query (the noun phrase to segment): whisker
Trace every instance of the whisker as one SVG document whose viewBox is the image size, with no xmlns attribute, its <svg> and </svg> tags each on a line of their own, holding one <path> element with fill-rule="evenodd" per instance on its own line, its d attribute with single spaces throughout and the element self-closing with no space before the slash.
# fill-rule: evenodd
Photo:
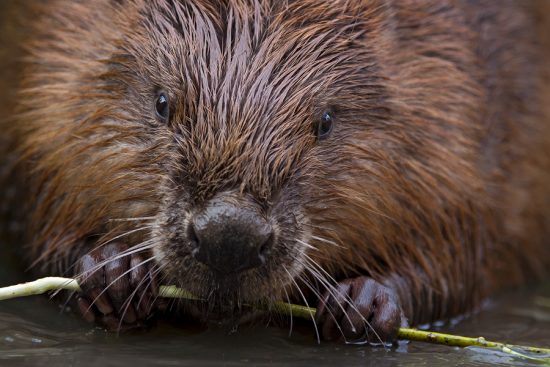
<svg viewBox="0 0 550 367">
<path fill-rule="evenodd" d="M 294 278 L 286 268 L 286 267 L 282 266 L 284 271 L 288 274 L 292 282 L 293 282 L 301 296 L 305 304 L 308 308 L 310 307 L 305 296 Z M 312 312 L 310 312 L 310 315 L 313 322 L 316 335 L 318 344 L 320 344 L 320 336 L 318 328 L 314 317 Z"/>
<path fill-rule="evenodd" d="M 120 330 L 123 322 L 123 320 L 131 304 L 131 302 L 134 297 L 140 288 L 141 286 L 147 278 L 144 277 L 135 287 L 135 288 L 123 304 L 124 308 L 122 315 L 120 315 L 118 329 L 117 334 Z M 128 272 L 138 268 L 138 267 L 143 265 L 153 259 L 155 258 L 152 255 L 149 259 L 145 260 L 131 268 Z M 140 301 L 147 289 L 147 286 L 144 290 L 140 299 Z M 150 285 L 152 281 L 152 277 L 149 283 Z"/>
<path fill-rule="evenodd" d="M 155 228 L 153 226 L 149 225 L 147 226 L 141 227 L 121 234 L 105 242 L 100 243 L 96 246 L 89 250 L 85 255 L 88 255 L 106 245 L 115 240 L 123 237 L 143 230 Z M 77 264 L 80 259 L 77 259 L 68 267 L 64 273 L 64 275 L 67 275 Z"/>
<path fill-rule="evenodd" d="M 152 248 L 156 245 L 151 239 L 140 243 L 142 244 L 135 245 L 109 258 L 99 262 L 90 269 L 84 271 L 76 276 L 78 278 L 87 273 L 89 275 L 82 279 L 85 281 L 88 277 L 92 275 L 102 267 L 111 262 L 133 254 L 147 250 Z"/>
<path fill-rule="evenodd" d="M 117 240 L 118 239 L 143 230 L 155 228 L 151 225 L 147 225 L 142 227 L 131 230 L 116 236 L 104 242 L 103 242 L 97 247 L 95 248 L 98 248 L 105 245 Z"/>
<path fill-rule="evenodd" d="M 151 261 L 155 259 L 155 257 L 153 256 L 149 258 L 132 267 L 121 274 L 107 285 L 105 287 L 94 299 L 91 303 L 89 309 L 88 307 L 88 312 L 91 308 L 91 307 L 97 300 L 102 295 L 117 281 L 121 279 L 126 275 L 140 266 Z"/>
<path fill-rule="evenodd" d="M 98 270 L 109 262 L 119 259 L 125 256 L 154 247 L 147 243 L 152 240 L 147 240 L 126 250 L 122 252 L 116 256 L 105 260 L 95 265 L 94 267 L 74 276 L 74 278 L 81 278 L 80 281 L 83 282 L 85 281 Z M 77 292 L 73 291 L 64 303 L 64 308 L 67 306 L 71 299 Z M 63 290 L 57 290 L 52 293 L 51 298 L 56 296 Z M 68 271 L 76 266 L 76 262 L 68 268 L 64 273 L 66 275 Z M 87 276 L 83 277 L 84 274 L 87 274 Z"/>
<path fill-rule="evenodd" d="M 344 297 L 344 301 L 360 316 L 362 320 L 368 328 L 372 330 L 375 336 L 382 345 L 384 345 L 384 343 L 379 335 L 369 322 L 360 312 L 355 305 L 352 299 L 347 295 Z M 320 271 L 327 275 L 333 282 L 337 284 L 338 282 L 324 269 L 316 262 L 310 257 L 304 253 L 304 259 L 309 262 L 307 263 L 317 269 L 319 269 L 315 271 Z M 320 277 L 319 280 L 323 279 L 327 283 L 324 283 L 330 293 L 332 288 L 333 291 L 335 291 L 334 286 L 327 282 L 324 277 Z M 314 270 L 307 267 L 305 268 L 309 271 Z M 335 297 L 334 293 L 331 294 Z M 348 317 L 348 321 L 351 323 Z"/>
<path fill-rule="evenodd" d="M 139 309 L 141 306 L 141 302 L 143 301 L 143 297 L 149 288 L 151 287 L 156 275 L 166 266 L 162 265 L 160 266 L 156 266 L 150 273 L 149 279 L 146 285 L 145 286 L 144 291 L 140 297 L 138 301 L 137 306 Z M 143 280 L 142 280 L 138 286 L 141 286 Z M 158 293 L 158 289 L 154 291 Z"/>
<path fill-rule="evenodd" d="M 122 222 L 135 221 L 139 221 L 152 220 L 157 218 L 154 216 L 149 216 L 147 217 L 139 217 L 121 218 L 117 218 L 109 219 L 109 222 Z"/>
<path fill-rule="evenodd" d="M 293 318 L 292 307 L 290 307 L 289 306 L 290 314 L 290 325 L 289 332 L 288 336 L 290 337 L 292 336 L 293 328 Z M 283 287 L 283 290 L 285 294 L 287 300 L 287 304 L 290 306 L 291 306 L 291 303 L 289 295 L 286 289 L 286 287 Z"/>
<path fill-rule="evenodd" d="M 302 245 L 307 248 L 315 251 L 319 251 L 319 249 L 299 239 L 295 240 Z"/>
<path fill-rule="evenodd" d="M 70 291 L 67 297 L 67 298 L 63 304 L 63 308 L 59 311 L 62 312 L 67 308 L 69 303 L 73 297 L 77 294 L 77 291 Z M 50 299 L 52 299 L 58 294 L 63 290 L 61 290 L 60 289 L 53 292 L 53 293 L 50 297 Z"/>
<path fill-rule="evenodd" d="M 322 297 L 320 294 L 310 282 L 301 276 L 297 277 L 311 290 L 318 299 L 321 299 Z M 339 324 L 337 319 L 333 312 L 327 306 L 327 310 L 332 319 L 335 321 L 337 327 L 341 334 L 344 339 L 345 340 L 347 339 L 346 338 L 340 325 Z M 345 316 L 349 319 L 347 316 L 347 311 L 346 313 L 345 309 L 341 308 Z M 351 325 L 351 320 L 350 323 Z"/>
<path fill-rule="evenodd" d="M 311 238 L 334 246 L 340 248 L 345 249 L 346 247 L 337 243 L 333 241 L 319 236 L 313 235 L 311 235 Z"/>
<path fill-rule="evenodd" d="M 147 313 L 150 313 L 153 307 L 153 306 L 160 296 L 160 292 L 157 291 L 155 297 L 149 306 Z M 168 278 L 168 274 L 163 274 L 162 278 L 160 278 L 158 284 L 162 284 L 164 281 L 164 280 Z M 161 271 L 160 270 L 163 268 L 159 268 L 157 273 Z M 178 300 L 179 302 L 179 299 Z"/>
<path fill-rule="evenodd" d="M 331 296 L 337 299 L 337 290 L 334 284 L 330 284 L 316 269 L 309 267 L 314 265 L 309 263 L 308 264 L 307 259 L 303 259 L 307 261 L 305 263 L 301 263 L 308 272 L 325 287 Z M 364 318 L 359 312 L 347 294 L 344 298 L 347 304 L 351 307 L 364 319 Z M 349 315 L 341 303 L 337 303 L 339 308 L 340 308 L 349 323 L 353 326 Z M 319 300 L 321 301 L 323 297 L 319 293 L 314 291 Z M 332 314 L 329 308 L 326 309 Z M 340 326 L 337 324 L 338 328 L 341 330 Z M 305 281 L 302 277 L 300 278 Z M 338 321 L 335 319 L 336 322 Z"/>
</svg>

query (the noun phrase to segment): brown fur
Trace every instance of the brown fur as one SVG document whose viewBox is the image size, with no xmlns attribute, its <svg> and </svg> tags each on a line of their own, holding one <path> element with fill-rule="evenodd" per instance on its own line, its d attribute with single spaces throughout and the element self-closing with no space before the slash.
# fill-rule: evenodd
<svg viewBox="0 0 550 367">
<path fill-rule="evenodd" d="M 544 2 L 419 0 L 275 1 L 264 0 L 196 1 L 109 1 L 71 2 L 53 0 L 45 6 L 32 5 L 33 20 L 19 99 L 17 121 L 1 128 L 15 142 L 26 185 L 28 256 L 43 274 L 64 273 L 76 259 L 99 244 L 144 225 L 142 221 L 116 221 L 122 218 L 152 217 L 150 224 L 126 237 L 132 246 L 146 241 L 171 280 L 200 295 L 208 295 L 219 285 L 190 256 L 179 235 L 191 207 L 200 206 L 219 192 L 232 190 L 257 202 L 277 226 L 279 240 L 265 271 L 251 270 L 224 297 L 250 301 L 265 297 L 279 298 L 309 277 L 318 278 L 325 270 L 338 280 L 362 273 L 398 290 L 407 316 L 415 323 L 450 317 L 474 309 L 483 297 L 504 285 L 523 284 L 531 275 L 543 276 L 550 263 L 548 240 L 550 224 L 550 87 L 548 75 L 547 21 L 541 18 Z M 154 120 L 153 98 L 157 89 L 167 90 L 173 103 L 169 127 Z M 332 136 L 316 142 L 311 124 L 325 108 L 332 108 L 336 121 Z"/>
</svg>

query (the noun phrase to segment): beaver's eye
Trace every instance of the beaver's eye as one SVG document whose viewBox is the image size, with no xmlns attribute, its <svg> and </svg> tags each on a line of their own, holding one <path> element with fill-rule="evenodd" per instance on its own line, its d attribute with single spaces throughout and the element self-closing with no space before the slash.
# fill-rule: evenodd
<svg viewBox="0 0 550 367">
<path fill-rule="evenodd" d="M 164 92 L 162 92 L 157 95 L 155 102 L 155 107 L 157 118 L 161 120 L 163 122 L 167 122 L 169 118 L 169 104 L 168 95 Z"/>
<path fill-rule="evenodd" d="M 316 123 L 315 128 L 315 132 L 318 139 L 321 140 L 327 138 L 332 130 L 333 126 L 333 117 L 331 112 L 329 111 L 324 111 Z"/>
</svg>

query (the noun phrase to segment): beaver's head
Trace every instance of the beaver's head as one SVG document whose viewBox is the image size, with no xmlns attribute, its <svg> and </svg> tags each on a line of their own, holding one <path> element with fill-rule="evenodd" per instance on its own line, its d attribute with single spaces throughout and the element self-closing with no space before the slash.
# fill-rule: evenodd
<svg viewBox="0 0 550 367">
<path fill-rule="evenodd" d="M 139 248 L 150 251 L 164 274 L 163 283 L 174 283 L 217 305 L 281 298 L 298 282 L 314 289 L 325 286 L 335 277 L 361 268 L 373 274 L 398 265 L 402 252 L 411 252 L 407 265 L 421 263 L 422 251 L 412 247 L 435 221 L 439 201 L 426 198 L 422 218 L 417 215 L 421 195 L 455 195 L 439 189 L 439 175 L 453 175 L 453 165 L 462 167 L 462 159 L 446 160 L 451 150 L 469 153 L 460 140 L 444 141 L 438 134 L 447 124 L 424 123 L 438 114 L 417 103 L 433 98 L 459 120 L 451 91 L 468 88 L 468 84 L 444 58 L 421 64 L 411 56 L 417 47 L 402 40 L 408 51 L 402 57 L 397 53 L 392 9 L 382 1 L 271 1 L 267 0 L 193 1 L 106 1 L 88 11 L 86 24 L 71 20 L 71 12 L 86 10 L 73 3 L 55 17 L 57 24 L 46 45 L 35 44 L 38 55 L 48 53 L 49 66 L 35 76 L 38 85 L 44 72 L 64 87 L 45 85 L 49 93 L 37 93 L 32 102 L 42 122 L 34 142 L 28 151 L 43 156 L 43 194 L 51 199 L 40 201 L 37 218 L 54 218 L 37 232 L 53 241 L 74 241 L 80 237 L 120 231 L 120 217 L 138 225 L 125 234 Z M 450 94 L 440 94 L 440 85 L 423 79 L 427 65 Z M 410 80 L 397 91 L 395 80 Z M 64 215 L 67 233 L 58 233 Z M 391 96 L 410 88 L 398 101 Z M 442 162 L 443 171 L 432 168 Z"/>
<path fill-rule="evenodd" d="M 126 70 L 128 91 L 125 100 L 132 112 L 127 114 L 150 130 L 147 139 L 162 149 L 163 179 L 150 188 L 160 193 L 161 200 L 150 239 L 156 259 L 176 284 L 214 303 L 251 302 L 268 298 L 280 299 L 285 289 L 300 278 L 305 267 L 323 275 L 317 262 L 327 260 L 342 244 L 343 235 L 363 214 L 362 204 L 354 203 L 359 177 L 354 170 L 374 159 L 363 139 L 365 129 L 375 129 L 379 121 L 388 115 L 385 90 L 375 53 L 366 40 L 377 37 L 375 24 L 382 9 L 373 4 L 366 9 L 318 2 L 231 1 L 222 5 L 217 2 L 160 2 L 144 6 L 138 26 L 128 36 L 119 68 Z M 156 159 L 160 154 L 152 150 L 143 159 Z M 334 223 L 344 223 L 337 230 Z"/>
</svg>

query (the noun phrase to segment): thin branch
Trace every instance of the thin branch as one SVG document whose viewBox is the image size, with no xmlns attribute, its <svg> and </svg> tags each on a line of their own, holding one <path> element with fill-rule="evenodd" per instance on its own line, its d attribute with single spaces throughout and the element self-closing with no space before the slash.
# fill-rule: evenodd
<svg viewBox="0 0 550 367">
<path fill-rule="evenodd" d="M 398 338 L 404 340 L 426 342 L 444 345 L 462 347 L 469 347 L 474 346 L 496 350 L 518 357 L 545 364 L 550 365 L 550 349 L 513 345 L 489 341 L 482 337 L 474 338 L 408 328 L 400 328 L 398 332 Z M 0 288 L 0 300 L 42 294 L 50 291 L 62 289 L 74 291 L 81 291 L 76 279 L 53 277 L 45 277 L 31 282 Z M 317 312 L 315 308 L 281 302 L 277 302 L 271 309 L 281 314 L 307 319 Z M 161 286 L 159 290 L 159 296 L 169 298 L 177 298 L 199 300 L 187 291 L 173 286 Z"/>
</svg>

